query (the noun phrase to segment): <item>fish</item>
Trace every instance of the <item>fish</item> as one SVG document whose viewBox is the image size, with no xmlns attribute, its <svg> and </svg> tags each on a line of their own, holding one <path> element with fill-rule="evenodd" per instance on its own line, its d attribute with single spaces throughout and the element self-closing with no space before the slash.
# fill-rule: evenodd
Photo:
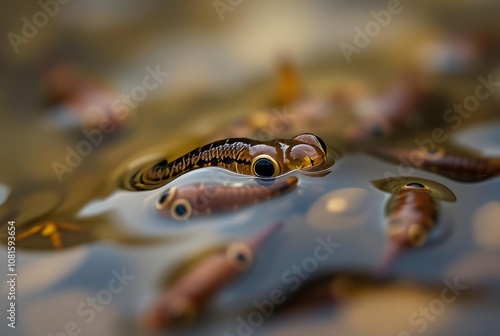
<svg viewBox="0 0 500 336">
<path fill-rule="evenodd" d="M 187 265 L 183 263 L 174 271 L 166 290 L 159 298 L 143 315 L 140 322 L 141 330 L 147 334 L 151 334 L 192 323 L 198 318 L 208 301 L 222 289 L 239 278 L 251 269 L 255 261 L 256 255 L 264 244 L 278 231 L 283 227 L 283 222 L 278 222 L 262 230 L 245 240 L 233 242 L 222 247 L 213 249 L 210 254 L 204 251 L 192 259 L 196 261 Z"/>
<path fill-rule="evenodd" d="M 386 207 L 386 214 L 388 218 L 387 227 L 387 233 L 391 243 L 383 263 L 382 269 L 386 268 L 388 262 L 392 261 L 401 250 L 420 247 L 428 241 L 429 233 L 434 228 L 438 218 L 440 201 L 456 202 L 456 195 L 447 187 L 437 182 L 419 178 L 400 178 L 396 179 L 384 179 L 371 182 L 374 186 L 383 191 L 393 193 L 388 201 Z"/>
<path fill-rule="evenodd" d="M 19 234 L 17 237 L 18 242 L 35 235 L 40 234 L 40 236 L 47 237 L 50 241 L 54 249 L 62 249 L 63 247 L 61 232 L 62 230 L 71 232 L 75 234 L 86 231 L 86 229 L 80 226 L 69 223 L 49 221 L 47 221 Z"/>
<path fill-rule="evenodd" d="M 46 95 L 44 99 L 45 104 L 57 111 L 61 111 L 67 115 L 64 120 L 71 120 L 75 119 L 85 131 L 93 131 L 97 130 L 102 131 L 106 134 L 123 130 L 132 123 L 135 112 L 128 106 L 117 114 L 112 107 L 115 99 L 118 93 L 114 87 L 101 78 L 91 73 L 90 69 L 85 69 L 75 64 L 56 62 L 47 67 L 43 74 L 43 82 Z M 68 128 L 67 121 L 65 125 L 59 121 L 61 127 Z"/>
<path fill-rule="evenodd" d="M 277 79 L 277 85 L 275 97 L 271 105 L 280 107 L 289 105 L 295 102 L 300 99 L 303 95 L 303 90 L 302 90 L 299 77 L 298 72 L 294 63 L 290 58 L 286 57 L 282 57 L 278 60 Z"/>
<path fill-rule="evenodd" d="M 307 279 L 301 284 L 299 288 L 290 293 L 283 302 L 275 307 L 274 314 L 281 315 L 299 314 L 303 315 L 309 311 L 326 306 L 332 307 L 345 302 L 354 297 L 364 293 L 369 288 L 380 288 L 384 283 L 375 281 L 377 280 L 369 273 L 364 273 L 352 270 L 344 270 L 340 271 L 327 273 L 318 277 L 311 277 Z"/>
<path fill-rule="evenodd" d="M 282 179 L 279 179 L 268 185 L 224 185 L 212 183 L 201 183 L 189 184 L 170 188 L 163 193 L 156 203 L 156 211 L 160 216 L 173 219 L 179 221 L 184 221 L 194 217 L 227 212 L 231 211 L 276 197 L 293 190 L 298 185 L 298 178 L 294 176 L 290 176 Z"/>
<path fill-rule="evenodd" d="M 284 287 L 282 291 L 287 293 L 285 299 L 281 302 L 276 303 L 273 307 L 272 314 L 269 318 L 280 318 L 293 319 L 294 317 L 301 318 L 315 314 L 325 309 L 342 309 L 360 299 L 362 300 L 375 294 L 383 297 L 386 293 L 392 296 L 396 293 L 408 293 L 408 291 L 421 293 L 433 296 L 439 295 L 442 290 L 442 283 L 432 281 L 421 283 L 406 279 L 399 279 L 395 277 L 378 278 L 369 272 L 346 268 L 328 272 L 322 275 L 306 278 L 299 287 L 288 294 Z M 266 300 L 271 306 L 274 302 L 264 297 L 253 302 L 262 302 L 261 307 Z M 243 318 L 256 310 L 255 304 L 247 310 L 247 315 L 242 314 Z M 478 293 L 468 292 L 468 300 Z M 373 315 L 369 310 L 364 310 L 364 315 Z"/>
<path fill-rule="evenodd" d="M 205 167 L 219 167 L 237 173 L 262 178 L 274 178 L 294 170 L 300 170 L 306 173 L 316 174 L 318 169 L 327 170 L 335 161 L 327 158 L 327 147 L 323 140 L 312 134 L 305 133 L 290 139 L 276 139 L 268 141 L 259 141 L 246 138 L 233 138 L 216 141 L 195 149 L 173 161 L 163 160 L 155 164 L 151 167 L 147 166 L 138 170 L 129 177 L 125 175 L 120 180 L 119 184 L 124 189 L 133 191 L 150 190 L 156 189 L 191 171 Z"/>
<path fill-rule="evenodd" d="M 435 173 L 460 182 L 478 182 L 492 178 L 500 175 L 500 158 L 487 158 L 464 151 L 453 151 L 447 150 L 442 147 L 436 147 L 431 149 L 421 148 L 416 149 L 404 148 L 387 148 L 371 149 L 369 152 L 383 159 Z"/>
<path fill-rule="evenodd" d="M 152 246 L 158 244 L 164 244 L 179 241 L 183 237 L 180 235 L 139 235 L 128 232 L 116 225 L 113 216 L 109 213 L 103 213 L 98 215 L 89 217 L 77 217 L 71 214 L 61 215 L 50 215 L 43 219 L 34 220 L 23 226 L 16 231 L 16 248 L 27 250 L 60 250 L 67 249 L 96 242 L 101 242 L 105 241 L 120 244 L 132 246 Z M 0 235 L 0 244 L 8 245 L 7 235 Z"/>
</svg>

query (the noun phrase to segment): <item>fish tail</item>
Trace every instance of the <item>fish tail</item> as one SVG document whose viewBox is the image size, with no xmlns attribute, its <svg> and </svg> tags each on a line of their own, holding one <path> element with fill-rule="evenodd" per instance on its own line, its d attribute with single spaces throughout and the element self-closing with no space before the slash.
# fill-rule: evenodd
<svg viewBox="0 0 500 336">
<path fill-rule="evenodd" d="M 397 244 L 392 243 L 385 251 L 381 260 L 375 271 L 375 278 L 379 280 L 383 280 L 388 276 L 388 272 L 391 266 L 401 252 L 402 250 L 402 246 Z"/>
<path fill-rule="evenodd" d="M 250 246 L 252 250 L 256 250 L 263 244 L 272 236 L 284 226 L 283 222 L 277 222 L 259 233 L 255 236 L 251 238 L 250 238 L 248 246 L 249 245 Z"/>
</svg>

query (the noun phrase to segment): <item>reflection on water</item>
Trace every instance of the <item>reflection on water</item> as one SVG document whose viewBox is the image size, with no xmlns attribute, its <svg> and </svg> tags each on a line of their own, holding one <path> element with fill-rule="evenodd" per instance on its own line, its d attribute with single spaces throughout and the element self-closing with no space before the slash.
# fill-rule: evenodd
<svg viewBox="0 0 500 336">
<path fill-rule="evenodd" d="M 45 291 L 58 285 L 72 273 L 81 267 L 84 261 L 88 256 L 88 251 L 86 247 L 72 249 L 65 253 L 49 255 L 42 259 L 34 261 L 24 266 L 18 271 L 25 276 L 19 278 L 19 282 L 20 296 L 27 296 Z"/>
<path fill-rule="evenodd" d="M 209 167 L 217 167 L 241 174 L 263 178 L 277 177 L 294 170 L 299 170 L 313 173 L 327 171 L 334 164 L 333 160 L 328 160 L 327 146 L 321 138 L 309 133 L 303 133 L 288 139 L 274 139 L 267 141 L 259 141 L 247 138 L 232 138 L 216 141 L 194 149 L 180 157 L 172 160 L 164 159 L 152 165 L 148 164 L 130 169 L 118 181 L 121 188 L 133 191 L 140 191 L 156 189 L 193 170 Z"/>
<path fill-rule="evenodd" d="M 181 335 L 251 334 L 281 335 L 418 334 L 421 329 L 408 321 L 421 307 L 442 310 L 439 299 L 447 281 L 457 281 L 468 288 L 433 321 L 416 322 L 428 335 L 459 334 L 462 325 L 485 328 L 477 333 L 489 334 L 498 328 L 500 293 L 498 205 L 499 130 L 497 93 L 481 101 L 478 110 L 466 117 L 448 109 L 475 93 L 480 72 L 491 72 L 498 61 L 495 36 L 443 32 L 433 26 L 427 31 L 401 29 L 405 43 L 373 42 L 350 68 L 339 55 L 279 58 L 275 83 L 243 64 L 256 64 L 254 57 L 271 65 L 271 57 L 257 44 L 238 37 L 238 46 L 197 59 L 200 50 L 213 49 L 219 42 L 201 43 L 199 38 L 190 41 L 197 46 L 172 58 L 183 60 L 171 66 L 173 80 L 167 89 L 148 93 L 127 120 L 117 120 L 110 105 L 120 96 L 116 89 L 138 93 L 143 79 L 132 75 L 129 47 L 139 62 L 146 62 L 134 41 L 149 24 L 140 23 L 120 46 L 108 41 L 122 38 L 98 30 L 106 39 L 94 45 L 111 59 L 103 58 L 100 72 L 79 60 L 55 62 L 53 67 L 34 66 L 41 75 L 51 107 L 27 99 L 41 94 L 25 83 L 33 78 L 7 72 L 8 87 L 23 87 L 23 93 L 6 104 L 27 113 L 2 115 L 1 152 L 7 163 L 0 164 L 0 229 L 10 220 L 16 220 L 19 273 L 19 324 L 22 335 L 45 335 L 79 327 L 84 335 L 138 335 L 139 320 L 167 295 L 181 300 L 164 300 L 173 314 L 160 317 L 159 325 L 189 316 L 193 305 L 204 308 L 196 322 L 172 332 Z M 429 243 L 405 251 L 393 259 L 385 257 L 393 241 L 387 233 L 386 207 L 398 189 L 409 183 L 426 185 L 437 200 L 432 210 L 420 201 L 411 203 L 413 212 L 397 212 L 409 229 L 417 224 L 429 229 Z M 217 149 L 202 147 L 215 141 L 237 137 L 253 149 L 274 139 L 288 139 L 238 158 L 229 142 Z M 254 9 L 257 2 L 240 6 L 234 16 L 253 13 L 258 20 L 243 26 L 271 32 L 262 22 L 280 20 L 276 13 Z M 332 36 L 310 39 L 294 32 L 301 21 L 297 17 L 281 28 L 308 53 L 310 44 L 321 44 Z M 310 15 L 310 22 L 336 23 L 320 3 L 299 6 L 301 15 Z M 248 240 L 279 222 L 284 226 L 255 252 L 248 247 Z M 118 189 L 118 185 L 132 176 L 152 190 L 138 192 Z M 216 83 L 225 72 L 241 78 L 235 87 Z M 80 46 L 99 37 L 67 33 Z M 189 82 L 208 91 L 194 98 Z M 80 54 L 80 48 L 64 42 L 59 48 Z M 379 276 L 381 259 L 389 264 L 383 281 Z M 203 169 L 194 169 L 193 160 L 204 160 Z M 197 198 L 203 189 L 210 192 L 205 201 Z M 380 46 L 390 53 L 373 57 Z M 159 23 L 171 24 L 159 10 Z M 414 214 L 427 214 L 420 224 L 410 220 L 420 218 Z M 51 45 L 32 41 L 31 48 Z M 7 236 L 3 229 L 0 239 L 5 246 Z M 255 177 L 275 177 L 272 183 Z M 434 19 L 443 15 L 438 4 L 437 8 Z M 297 9 L 289 2 L 282 10 Z M 120 131 L 105 133 L 111 125 Z M 198 20 L 202 13 L 189 12 Z M 50 129 L 46 120 L 57 121 Z M 161 26 L 162 36 L 171 32 Z M 244 164 L 231 166 L 237 158 Z M 198 147 L 193 156 L 183 156 Z M 319 164 L 327 157 L 328 167 Z M 78 25 L 88 26 L 83 17 Z M 165 202 L 167 214 L 159 206 Z"/>
<path fill-rule="evenodd" d="M 156 207 L 157 213 L 161 216 L 174 219 L 178 221 L 185 221 L 199 217 L 214 216 L 238 210 L 242 208 L 268 200 L 273 197 L 278 197 L 285 193 L 290 192 L 296 187 L 298 180 L 295 176 L 290 176 L 277 179 L 271 179 L 261 180 L 260 184 L 228 184 L 221 181 L 209 183 L 189 184 L 171 188 L 164 191 L 156 203 Z"/>
<path fill-rule="evenodd" d="M 235 309 L 243 315 L 254 299 L 283 286 L 282 277 L 289 267 L 310 256 L 318 244 L 317 238 L 328 239 L 341 245 L 329 258 L 318 263 L 310 279 L 326 272 L 344 272 L 345 268 L 364 269 L 368 274 L 376 271 L 390 241 L 386 234 L 384 210 L 389 194 L 380 192 L 370 183 L 388 172 L 398 171 L 396 166 L 364 154 L 346 154 L 335 163 L 330 174 L 323 177 L 312 177 L 294 171 L 291 176 L 299 180 L 296 191 L 235 212 L 205 218 L 201 220 L 180 222 L 156 215 L 156 203 L 167 190 L 191 184 L 213 183 L 214 179 L 235 185 L 248 184 L 254 178 L 240 175 L 217 168 L 208 168 L 183 175 L 168 185 L 156 190 L 137 193 L 118 191 L 83 208 L 76 217 L 53 214 L 23 225 L 19 233 L 27 232 L 38 225 L 50 223 L 68 223 L 84 228 L 83 232 L 67 232 L 70 227 L 58 227 L 63 248 L 79 247 L 85 249 L 86 244 L 102 244 L 115 243 L 137 246 L 127 252 L 138 276 L 148 273 L 147 280 L 138 281 L 128 305 L 143 313 L 132 301 L 142 301 L 141 307 L 147 306 L 143 294 L 156 295 L 161 292 L 160 279 L 174 272 L 174 264 L 189 262 L 186 252 L 200 250 L 199 240 L 203 241 L 207 249 L 212 249 L 218 241 L 250 236 L 270 223 L 284 221 L 283 232 L 273 244 L 264 248 L 255 260 L 255 267 L 233 285 L 223 289 L 223 295 L 205 303 L 210 307 L 208 315 L 192 328 L 194 334 L 201 328 L 220 331 L 218 322 L 233 325 L 238 319 L 227 321 L 227 311 Z M 430 247 L 423 247 L 416 253 L 406 254 L 393 262 L 390 275 L 412 277 L 437 285 L 446 277 L 453 278 L 454 273 L 446 269 L 456 269 L 461 260 L 479 249 L 498 250 L 497 231 L 494 224 L 498 179 L 472 185 L 448 180 L 430 172 L 419 171 L 415 182 L 430 180 L 446 185 L 456 196 L 457 204 L 443 203 L 437 225 L 450 228 L 449 236 Z M 336 326 L 340 330 L 353 327 L 349 314 L 362 315 L 370 295 L 361 295 L 352 301 L 358 308 L 350 313 L 342 310 L 343 305 L 336 307 L 338 318 L 322 320 L 315 328 L 320 328 L 321 324 Z M 19 241 L 19 249 L 51 249 L 55 247 L 47 235 L 35 235 Z M 484 273 L 482 277 L 470 279 L 467 285 L 474 287 L 492 286 L 491 280 L 498 276 L 496 272 Z M 382 291 L 374 290 L 373 299 L 375 303 L 386 290 L 385 299 L 400 292 L 390 286 Z M 404 297 L 416 297 L 422 305 L 428 301 L 421 293 L 428 289 L 411 289 Z M 57 295 L 50 299 L 51 304 L 58 306 L 63 304 L 65 295 L 56 288 Z M 66 276 L 58 270 L 52 283 L 63 281 Z M 382 314 L 377 320 L 394 321 L 390 315 Z M 83 278 L 101 277 L 93 273 L 82 274 Z M 263 327 L 273 330 L 276 324 L 271 322 Z M 37 302 L 32 309 L 43 302 L 27 298 L 22 300 Z M 41 317 L 35 310 L 30 310 L 30 315 Z M 391 311 L 390 305 L 386 305 L 386 312 Z M 43 286 L 34 292 L 43 292 Z M 213 235 L 212 243 L 206 240 Z M 499 290 L 494 286 L 487 290 Z M 235 325 L 226 330 L 235 330 Z M 299 313 L 302 305 L 299 299 Z M 313 304 L 323 302 L 323 298 Z"/>
<path fill-rule="evenodd" d="M 204 307 L 210 299 L 229 284 L 245 274 L 252 267 L 264 244 L 283 227 L 283 223 L 276 223 L 264 229 L 251 237 L 240 242 L 231 242 L 227 246 L 209 251 L 203 251 L 178 267 L 167 280 L 167 290 L 159 295 L 159 299 L 146 313 L 143 318 L 142 329 L 148 333 L 171 329 L 183 325 L 193 324 L 200 316 Z"/>
<path fill-rule="evenodd" d="M 48 216 L 44 219 L 37 220 L 20 226 L 16 233 L 16 247 L 21 249 L 48 250 L 54 250 L 70 248 L 84 244 L 99 241 L 105 241 L 134 246 L 152 246 L 170 241 L 176 238 L 171 236 L 152 236 L 132 234 L 117 226 L 112 216 L 108 214 L 99 215 L 81 218 L 69 216 Z M 7 244 L 7 236 L 1 238 L 2 243 Z"/>
<path fill-rule="evenodd" d="M 329 175 L 321 178 L 306 176 L 297 172 L 292 175 L 299 179 L 298 192 L 276 198 L 255 206 L 259 211 L 252 208 L 242 209 L 236 213 L 210 217 L 197 222 L 181 222 L 157 216 L 154 210 L 158 199 L 167 189 L 192 183 L 209 182 L 214 175 L 224 176 L 224 180 L 237 184 L 252 179 L 216 168 L 209 168 L 205 171 L 200 170 L 181 177 L 167 186 L 157 190 L 141 193 L 118 191 L 110 197 L 88 207 L 79 215 L 86 219 L 114 208 L 121 231 L 170 236 L 186 232 L 182 239 L 173 240 L 167 244 L 157 241 L 157 247 L 146 242 L 141 250 L 127 252 L 132 255 L 139 274 L 150 272 L 148 277 L 155 280 L 151 283 L 138 283 L 139 288 L 135 295 L 142 298 L 142 288 L 149 292 L 152 283 L 155 293 L 159 292 L 158 280 L 166 274 L 172 274 L 175 268 L 164 266 L 187 262 L 185 251 L 199 251 L 196 241 L 208 237 L 211 230 L 215 230 L 216 236 L 226 241 L 235 235 L 241 237 L 250 236 L 270 223 L 282 220 L 285 224 L 282 235 L 270 246 L 266 247 L 255 261 L 255 268 L 233 286 L 225 289 L 223 299 L 215 300 L 209 314 L 213 330 L 219 330 L 212 324 L 223 316 L 229 307 L 240 307 L 242 314 L 251 305 L 254 298 L 283 285 L 281 278 L 290 266 L 310 256 L 317 244 L 317 238 L 331 239 L 341 245 L 328 259 L 320 263 L 312 276 L 334 271 L 342 272 L 347 267 L 375 271 L 379 261 L 383 256 L 389 240 L 385 233 L 384 207 L 389 195 L 378 191 L 371 185 L 371 181 L 394 169 L 394 165 L 382 162 L 365 155 L 346 155 L 338 161 Z M 475 186 L 445 180 L 432 173 L 421 172 L 421 176 L 444 184 L 457 195 L 458 208 L 452 204 L 443 204 L 437 225 L 451 226 L 450 236 L 429 248 L 424 247 L 416 253 L 405 255 L 395 262 L 390 274 L 410 276 L 438 285 L 445 275 L 442 271 L 457 263 L 464 256 L 477 250 L 478 234 L 469 234 L 476 225 L 478 216 L 492 219 L 490 212 L 477 206 L 496 196 L 497 180 Z M 481 237 L 489 236 L 489 243 L 496 237 L 494 226 L 487 225 L 481 219 Z M 467 283 L 472 286 L 485 286 L 496 272 Z M 470 197 L 470 188 L 483 190 L 478 197 Z M 428 258 L 434 258 L 434 263 L 428 263 Z M 477 214 L 469 211 L 477 207 Z M 213 248 L 215 244 L 208 244 L 208 249 Z M 367 179 L 359 179 L 360 174 Z M 258 278 L 259 286 L 254 285 Z"/>
</svg>

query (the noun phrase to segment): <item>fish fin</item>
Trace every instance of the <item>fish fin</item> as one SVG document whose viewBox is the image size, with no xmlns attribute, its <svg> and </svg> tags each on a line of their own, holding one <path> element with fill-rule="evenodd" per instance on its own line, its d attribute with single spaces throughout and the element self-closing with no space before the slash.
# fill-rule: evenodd
<svg viewBox="0 0 500 336">
<path fill-rule="evenodd" d="M 435 181 L 416 177 L 409 177 L 395 176 L 383 179 L 372 181 L 372 184 L 377 188 L 382 191 L 394 193 L 400 189 L 400 188 L 409 183 L 420 183 L 428 187 L 432 195 L 436 197 L 437 199 L 450 202 L 454 202 L 457 200 L 455 195 L 452 190 L 440 183 Z"/>
<path fill-rule="evenodd" d="M 396 176 L 392 176 L 394 177 L 389 177 L 382 179 L 372 181 L 372 184 L 378 189 L 382 191 L 392 193 L 396 191 L 402 187 L 407 179 L 406 177 Z"/>
<path fill-rule="evenodd" d="M 388 271 L 394 262 L 397 257 L 402 251 L 402 246 L 392 243 L 387 249 L 386 249 L 380 262 L 375 271 L 375 276 L 374 274 L 375 279 L 380 280 L 384 280 L 388 275 Z"/>
</svg>

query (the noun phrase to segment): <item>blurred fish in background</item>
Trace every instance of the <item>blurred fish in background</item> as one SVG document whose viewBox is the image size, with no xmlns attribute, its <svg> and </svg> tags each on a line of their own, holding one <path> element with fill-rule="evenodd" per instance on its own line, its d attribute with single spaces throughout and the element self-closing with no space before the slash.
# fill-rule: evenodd
<svg viewBox="0 0 500 336">
<path fill-rule="evenodd" d="M 7 266 L 15 247 L 16 287 L 4 283 L 0 307 L 6 310 L 15 302 L 15 308 L 0 325 L 0 335 L 142 335 L 141 320 L 151 315 L 155 330 L 170 323 L 170 295 L 209 288 L 196 303 L 204 312 L 191 323 L 167 331 L 169 335 L 444 335 L 458 335 L 469 329 L 480 335 L 493 335 L 499 329 L 500 289 L 500 230 L 496 219 L 500 214 L 498 159 L 500 155 L 500 41 L 498 0 L 401 1 L 197 0 L 175 1 L 143 0 L 39 0 L 1 3 L 0 26 L 4 35 L 0 56 L 0 240 L 0 262 Z M 121 179 L 164 161 L 190 168 L 183 155 L 192 149 L 233 138 L 251 138 L 261 143 L 277 139 L 291 139 L 299 134 L 312 134 L 331 161 L 328 170 L 305 174 L 303 170 L 271 174 L 269 180 L 256 174 L 245 175 L 209 167 L 234 163 L 223 147 L 205 165 L 149 190 L 133 192 L 119 187 Z M 424 248 L 407 249 L 391 262 L 384 280 L 377 276 L 381 262 L 393 242 L 387 232 L 386 206 L 396 190 L 383 187 L 394 181 L 429 183 L 454 195 L 453 202 L 439 202 L 439 216 L 433 213 L 432 228 L 445 228 L 446 239 L 437 239 Z M 259 260 L 235 279 L 223 252 L 215 249 L 233 241 L 247 241 L 273 223 L 281 223 L 279 233 L 255 252 Z M 171 218 L 174 206 L 162 208 L 159 200 L 168 195 L 187 206 L 207 187 L 219 191 L 205 201 L 217 211 L 195 212 L 196 220 L 181 223 Z M 161 282 L 186 269 L 192 255 L 222 262 L 218 268 L 204 262 L 168 291 Z M 398 211 L 394 216 L 409 228 L 429 211 L 411 200 L 412 212 Z M 250 197 L 248 188 L 267 192 L 261 197 Z M 282 181 L 289 181 L 278 193 L 270 192 Z M 314 167 L 314 156 L 299 157 Z"/>
</svg>

